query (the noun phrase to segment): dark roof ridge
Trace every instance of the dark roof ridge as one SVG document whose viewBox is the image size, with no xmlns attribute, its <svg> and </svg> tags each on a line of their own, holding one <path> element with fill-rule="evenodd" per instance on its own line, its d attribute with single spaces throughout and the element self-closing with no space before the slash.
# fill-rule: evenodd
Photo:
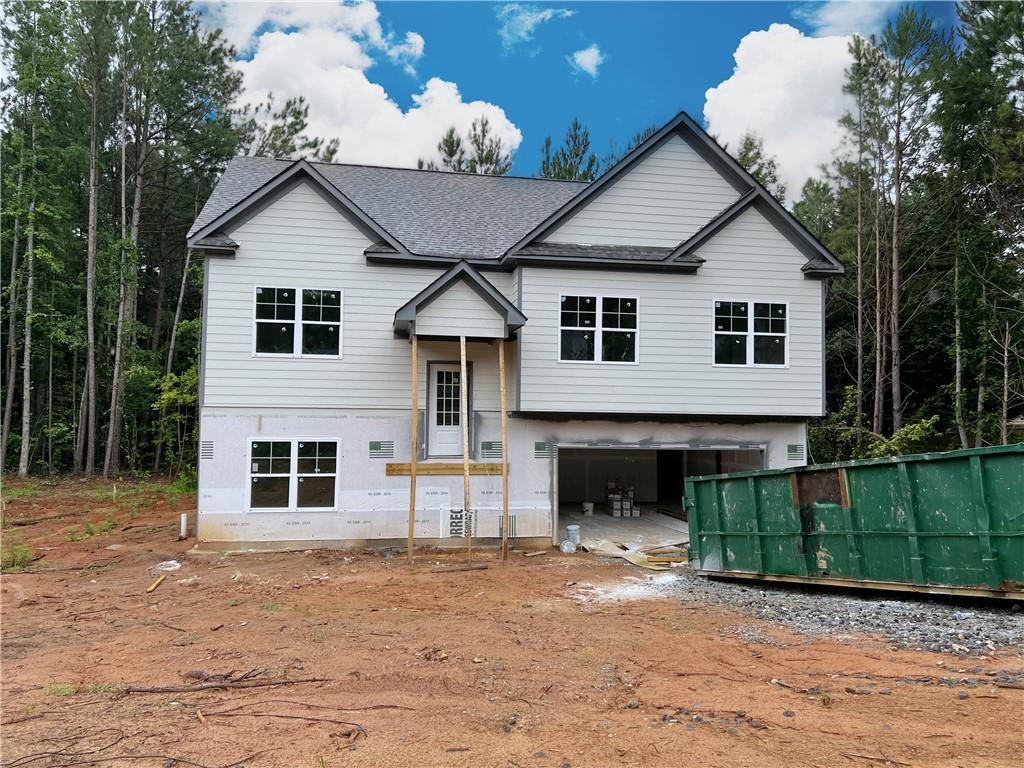
<svg viewBox="0 0 1024 768">
<path fill-rule="evenodd" d="M 456 171 L 434 168 L 420 168 L 392 165 L 381 165 L 369 163 L 347 163 L 305 159 L 309 164 L 336 167 L 368 168 L 373 169 L 445 174 L 455 176 L 482 177 L 501 179 L 514 179 L 532 181 L 566 183 L 586 186 L 593 182 L 545 177 L 510 174 L 483 174 L 467 171 Z M 237 155 L 230 160 L 267 160 L 284 163 L 295 163 L 296 159 L 255 155 Z"/>
</svg>

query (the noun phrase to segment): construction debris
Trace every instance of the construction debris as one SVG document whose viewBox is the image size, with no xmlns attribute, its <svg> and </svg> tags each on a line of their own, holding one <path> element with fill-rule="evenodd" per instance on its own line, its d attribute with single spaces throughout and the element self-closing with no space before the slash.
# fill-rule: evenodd
<svg viewBox="0 0 1024 768">
<path fill-rule="evenodd" d="M 589 553 L 621 558 L 637 566 L 657 571 L 664 571 L 687 560 L 687 552 L 684 544 L 655 546 L 630 549 L 627 545 L 617 542 L 601 539 L 583 541 L 581 547 Z"/>
</svg>

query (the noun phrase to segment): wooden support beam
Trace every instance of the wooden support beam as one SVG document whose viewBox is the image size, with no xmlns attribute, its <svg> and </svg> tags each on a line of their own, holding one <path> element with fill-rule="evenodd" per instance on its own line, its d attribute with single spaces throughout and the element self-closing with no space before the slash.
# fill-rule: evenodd
<svg viewBox="0 0 1024 768">
<path fill-rule="evenodd" d="M 416 470 L 417 476 L 455 476 L 464 474 L 464 466 L 462 462 L 455 463 L 445 462 L 426 462 L 417 464 Z M 469 466 L 469 475 L 483 475 L 500 476 L 502 472 L 502 464 L 495 462 L 471 462 Z M 392 477 L 399 476 L 410 476 L 412 471 L 412 463 L 386 463 L 386 476 Z"/>
<path fill-rule="evenodd" d="M 501 338 L 498 342 L 500 403 L 502 450 L 502 536 L 501 559 L 507 562 L 509 555 L 510 516 L 509 511 L 509 465 L 508 454 L 509 448 L 506 380 L 505 349 L 505 340 Z"/>
<path fill-rule="evenodd" d="M 468 420 L 468 386 L 467 363 L 466 336 L 460 336 L 460 419 L 462 438 L 464 509 L 464 519 L 466 527 L 468 550 L 468 559 L 472 562 L 472 525 L 470 505 L 469 427 Z"/>
<path fill-rule="evenodd" d="M 410 489 L 407 550 L 408 562 L 413 563 L 413 552 L 417 475 L 418 445 L 418 351 L 417 336 L 413 334 L 411 340 L 411 449 L 409 469 Z"/>
</svg>

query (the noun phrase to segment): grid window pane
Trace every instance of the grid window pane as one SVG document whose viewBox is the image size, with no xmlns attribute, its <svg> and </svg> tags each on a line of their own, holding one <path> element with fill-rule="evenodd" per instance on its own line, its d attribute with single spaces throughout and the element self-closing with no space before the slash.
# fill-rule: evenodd
<svg viewBox="0 0 1024 768">
<path fill-rule="evenodd" d="M 561 330 L 561 360 L 568 361 L 593 361 L 595 352 L 595 333 L 591 331 L 567 330 Z"/>
<path fill-rule="evenodd" d="M 637 316 L 637 300 L 633 298 L 604 297 L 602 301 L 602 328 L 625 329 L 635 329 Z"/>
<path fill-rule="evenodd" d="M 290 470 L 291 443 L 287 441 L 260 441 L 252 443 L 252 474 L 287 474 Z"/>
<path fill-rule="evenodd" d="M 302 354 L 315 355 L 338 355 L 340 351 L 340 339 L 339 326 L 335 324 L 311 323 L 303 323 L 302 340 Z"/>
<path fill-rule="evenodd" d="M 564 296 L 561 301 L 561 326 L 572 328 L 591 328 L 596 327 L 597 317 L 597 298 L 592 296 Z"/>
<path fill-rule="evenodd" d="M 294 340 L 295 326 L 294 322 L 282 322 L 276 321 L 257 321 L 256 326 L 256 353 L 279 354 L 291 354 L 294 349 Z"/>
<path fill-rule="evenodd" d="M 754 364 L 773 365 L 785 365 L 785 337 L 780 335 L 756 335 L 754 339 Z"/>
<path fill-rule="evenodd" d="M 723 302 L 715 302 L 715 330 L 727 332 L 748 332 L 748 305 L 744 302 Z"/>
<path fill-rule="evenodd" d="M 435 376 L 435 386 L 436 392 L 435 415 L 437 426 L 460 426 L 460 400 L 461 396 L 460 375 L 459 371 L 437 370 Z"/>
<path fill-rule="evenodd" d="M 634 362 L 636 358 L 636 334 L 631 331 L 611 331 L 605 330 L 602 335 L 602 360 L 608 362 Z"/>
<path fill-rule="evenodd" d="M 746 365 L 747 336 L 738 334 L 719 334 L 715 334 L 715 364 L 721 364 Z"/>
<path fill-rule="evenodd" d="M 337 444 L 333 441 L 301 441 L 298 446 L 297 474 L 301 475 L 332 474 L 336 473 L 336 462 Z"/>
<path fill-rule="evenodd" d="M 287 288 L 280 288 L 258 287 L 256 291 L 257 317 L 262 319 L 295 320 L 295 290 Z"/>
<path fill-rule="evenodd" d="M 298 477 L 297 496 L 297 508 L 333 508 L 335 504 L 335 484 L 336 478 L 331 476 Z"/>
<path fill-rule="evenodd" d="M 289 504 L 290 477 L 251 477 L 251 487 L 250 508 L 287 508 Z"/>
</svg>

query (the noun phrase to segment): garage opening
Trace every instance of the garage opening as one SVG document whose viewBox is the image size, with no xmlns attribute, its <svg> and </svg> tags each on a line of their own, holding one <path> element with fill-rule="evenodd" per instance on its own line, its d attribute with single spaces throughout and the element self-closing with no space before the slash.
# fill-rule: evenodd
<svg viewBox="0 0 1024 768">
<path fill-rule="evenodd" d="M 763 449 L 655 449 L 633 448 L 580 448 L 560 447 L 558 451 L 558 490 L 559 512 L 555 536 L 559 541 L 565 538 L 565 525 L 580 524 L 583 539 L 608 539 L 628 545 L 658 546 L 688 540 L 684 501 L 684 479 L 691 476 L 760 469 L 764 466 Z"/>
</svg>

